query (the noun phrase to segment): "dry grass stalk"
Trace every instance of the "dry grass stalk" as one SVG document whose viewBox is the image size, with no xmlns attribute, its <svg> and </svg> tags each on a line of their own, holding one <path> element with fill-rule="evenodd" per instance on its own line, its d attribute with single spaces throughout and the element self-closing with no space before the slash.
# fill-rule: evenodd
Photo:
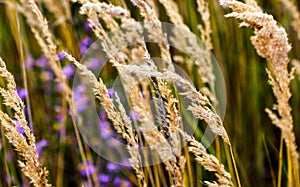
<svg viewBox="0 0 300 187">
<path fill-rule="evenodd" d="M 166 168 L 172 176 L 172 179 L 175 186 L 183 186 L 183 176 L 185 161 L 181 151 L 181 138 L 176 128 L 182 128 L 181 121 L 182 123 L 180 114 L 178 110 L 178 100 L 173 96 L 172 92 L 168 86 L 167 82 L 161 80 L 157 80 L 157 82 L 153 83 L 157 90 L 157 94 L 158 98 L 157 98 L 159 105 L 161 116 L 160 124 L 165 125 L 164 132 L 167 137 L 172 150 L 172 154 L 177 158 L 169 160 L 169 167 L 168 164 Z"/>
<path fill-rule="evenodd" d="M 67 97 L 67 99 L 70 98 L 71 92 L 71 90 L 67 83 L 66 78 L 63 74 L 59 64 L 59 60 L 57 56 L 57 50 L 56 52 L 57 47 L 54 41 L 54 39 L 49 29 L 47 21 L 44 17 L 40 10 L 33 0 L 25 1 L 26 0 L 21 0 L 22 7 L 24 8 L 24 12 L 20 12 L 26 17 L 26 20 L 28 24 L 43 52 L 49 61 L 49 64 L 54 73 L 62 85 Z"/>
<path fill-rule="evenodd" d="M 15 148 L 19 155 L 23 157 L 24 161 L 18 161 L 20 167 L 23 173 L 29 178 L 31 183 L 36 187 L 47 186 L 52 186 L 48 183 L 47 176 L 48 172 L 46 168 L 43 168 L 39 160 L 35 143 L 35 136 L 31 131 L 26 120 L 24 112 L 25 107 L 22 101 L 19 97 L 16 90 L 16 84 L 14 80 L 13 75 L 8 71 L 4 62 L 0 56 L 0 76 L 6 80 L 7 84 L 7 89 L 1 88 L 0 86 L 0 94 L 3 99 L 3 105 L 13 110 L 14 114 L 13 118 L 9 117 L 7 114 L 0 110 L 0 124 L 4 127 L 5 131 L 5 135 L 9 141 Z M 18 123 L 25 133 L 23 136 L 18 129 L 17 124 Z"/>
<path fill-rule="evenodd" d="M 137 177 L 142 185 L 142 186 L 146 187 L 147 185 L 144 179 L 145 178 L 141 164 L 141 157 L 138 150 L 139 145 L 138 144 L 138 140 L 133 131 L 129 117 L 128 117 L 124 108 L 116 92 L 116 100 L 118 104 L 118 107 L 114 106 L 113 99 L 109 97 L 108 91 L 105 85 L 100 78 L 99 81 L 91 71 L 87 69 L 87 67 L 79 62 L 68 53 L 64 53 L 68 60 L 74 64 L 77 68 L 80 73 L 92 86 L 94 94 L 101 103 L 107 114 L 109 119 L 113 122 L 114 127 L 118 133 L 122 135 L 123 138 L 127 141 L 129 154 L 131 155 L 131 159 L 129 161 L 132 167 L 135 171 Z"/>
<path fill-rule="evenodd" d="M 60 25 L 66 23 L 66 21 L 70 21 L 71 19 L 71 14 L 70 10 L 69 1 L 68 0 L 64 0 L 59 3 L 59 4 L 52 0 L 42 0 L 44 3 L 47 9 L 54 15 L 55 19 L 54 25 Z"/>
<path fill-rule="evenodd" d="M 124 50 L 123 48 L 128 46 L 128 40 L 132 42 L 134 40 L 131 38 L 141 38 L 140 36 L 142 31 L 141 28 L 134 28 L 131 32 L 130 25 L 137 25 L 134 19 L 130 17 L 130 12 L 122 7 L 112 5 L 104 3 L 86 3 L 81 6 L 80 13 L 86 15 L 87 15 L 89 23 L 93 30 L 96 36 L 101 40 L 101 44 L 109 59 L 112 64 L 116 61 L 120 63 L 124 63 L 134 61 L 144 53 L 144 44 L 140 41 L 136 41 L 138 45 L 131 50 L 125 48 Z M 104 27 L 100 24 L 99 17 L 104 21 L 106 26 L 109 29 L 105 31 Z M 122 20 L 120 25 L 116 22 L 114 18 L 118 18 Z M 126 28 L 126 32 L 118 29 L 123 26 Z M 110 31 L 112 31 L 114 35 L 110 35 Z M 120 52 L 119 49 L 123 49 Z"/>
<path fill-rule="evenodd" d="M 259 6 L 255 0 L 245 0 L 245 4 L 246 4 L 254 8 L 259 11 L 262 11 L 261 7 Z"/>
<path fill-rule="evenodd" d="M 118 66 L 119 73 L 125 88 L 125 92 L 128 97 L 129 103 L 134 112 L 138 113 L 139 130 L 141 130 L 146 143 L 152 151 L 157 151 L 159 157 L 165 165 L 166 169 L 169 173 L 171 182 L 174 186 L 183 186 L 183 180 L 182 173 L 184 166 L 184 159 L 178 153 L 178 149 L 176 155 L 172 147 L 164 136 L 157 128 L 154 124 L 154 118 L 151 112 L 150 105 L 147 101 L 149 97 L 143 97 L 139 88 L 138 84 L 133 84 L 136 80 L 131 75 L 126 72 L 124 72 L 122 67 Z M 150 56 L 145 47 L 145 59 L 150 66 L 156 69 L 154 62 L 150 58 Z M 149 82 L 143 79 L 137 82 L 147 87 L 145 91 L 143 88 L 143 92 L 148 91 Z M 159 105 L 159 109 L 163 107 L 163 104 Z M 174 142 L 179 137 L 174 137 Z M 177 160 L 178 158 L 178 165 L 176 164 Z"/>
<path fill-rule="evenodd" d="M 294 59 L 293 58 L 292 63 L 295 68 L 295 71 L 298 76 L 298 80 L 300 81 L 300 61 L 296 59 Z"/>
<path fill-rule="evenodd" d="M 139 91 L 138 87 L 129 85 L 134 81 L 132 77 L 122 73 L 122 68 L 118 67 L 117 68 L 124 83 L 126 88 L 130 88 L 130 90 L 125 89 L 126 93 L 130 93 L 129 98 L 131 106 L 136 113 L 137 111 L 139 121 L 141 122 L 140 129 L 144 132 L 143 135 L 147 143 L 151 149 L 155 150 L 159 150 L 159 157 L 165 162 L 166 168 L 170 170 L 177 171 L 170 163 L 166 158 L 169 158 L 171 152 L 169 144 L 161 133 L 157 129 L 153 123 L 153 116 L 151 115 L 150 110 L 144 103 L 144 100 Z M 81 13 L 87 15 L 90 23 L 95 30 L 97 37 L 104 40 L 102 44 L 105 51 L 108 55 L 111 63 L 115 64 L 119 63 L 118 57 L 115 58 L 112 54 L 109 43 L 112 43 L 111 38 L 104 38 L 106 32 L 100 24 L 99 24 L 97 15 L 102 9 L 102 13 L 107 11 L 106 7 L 104 10 L 100 7 L 104 4 L 93 4 L 89 3 L 82 6 Z M 141 1 L 137 1 L 136 5 L 140 7 L 143 15 L 144 15 L 147 21 L 152 21 L 157 20 L 156 16 L 151 13 L 152 11 L 148 5 Z M 146 46 L 143 41 L 140 41 L 140 47 L 135 50 L 130 51 L 126 51 L 127 55 L 130 52 L 137 54 L 137 57 L 147 52 Z M 123 24 L 134 23 L 133 19 L 131 19 L 129 15 L 123 22 Z M 174 180 L 176 185 L 182 183 L 176 181 L 182 181 L 182 178 L 178 179 L 178 177 Z M 161 27 L 154 23 L 156 29 L 160 31 Z M 162 56 L 169 54 L 162 51 Z M 135 35 L 130 34 L 125 37 L 134 36 Z M 120 62 L 124 65 L 124 60 Z M 112 13 L 108 12 L 108 16 Z M 126 58 L 130 58 L 129 54 Z M 163 40 L 160 37 L 159 41 Z M 159 43 L 160 46 L 164 45 Z M 115 7 L 111 7 L 112 10 Z M 116 15 L 111 15 L 113 17 Z M 127 82 L 129 84 L 126 86 Z M 152 122 L 151 124 L 148 123 Z M 135 59 L 135 57 L 132 58 Z M 179 174 L 176 175 L 179 176 Z"/>
<path fill-rule="evenodd" d="M 153 151 L 157 151 L 159 157 L 166 167 L 166 169 L 171 175 L 171 182 L 176 186 L 182 186 L 182 180 L 181 173 L 178 167 L 172 163 L 175 163 L 176 157 L 171 146 L 168 141 L 155 125 L 154 122 L 155 121 L 150 109 L 150 105 L 146 105 L 143 97 L 137 85 L 134 86 L 131 86 L 130 96 L 129 98 L 132 109 L 138 114 L 139 128 L 140 131 L 143 132 L 143 136 L 147 145 Z M 161 108 L 161 105 L 157 106 Z M 123 75 L 122 77 L 127 77 Z"/>
<path fill-rule="evenodd" d="M 188 30 L 188 28 L 184 23 L 182 16 L 180 15 L 178 7 L 176 3 L 172 0 L 159 0 L 159 2 L 163 5 L 166 10 L 166 12 L 168 16 L 172 23 L 173 23 L 178 26 L 183 26 L 187 28 Z"/>
<path fill-rule="evenodd" d="M 297 9 L 296 1 L 292 0 L 280 0 L 281 2 L 285 7 L 291 14 L 292 18 L 292 20 L 291 24 L 295 31 L 296 31 L 298 39 L 300 40 L 300 14 L 298 10 Z"/>
<path fill-rule="evenodd" d="M 199 29 L 201 33 L 201 37 L 205 44 L 206 49 L 209 51 L 213 49 L 213 46 L 211 42 L 211 33 L 212 33 L 210 20 L 209 3 L 203 0 L 197 0 L 197 10 L 201 15 L 201 17 L 203 21 L 204 29 L 202 25 L 198 25 L 198 29 Z"/>
<path fill-rule="evenodd" d="M 197 91 L 193 85 L 187 80 L 183 78 L 177 74 L 169 71 L 159 72 L 153 68 L 147 65 L 139 65 L 141 66 L 133 65 L 123 65 L 119 64 L 118 66 L 121 66 L 125 72 L 130 73 L 137 76 L 146 77 L 154 77 L 174 83 L 177 87 L 183 90 L 180 94 L 191 100 L 193 104 L 187 108 L 192 112 L 195 117 L 205 121 L 214 133 L 222 137 L 225 142 L 230 145 L 230 142 L 226 131 L 220 118 L 213 108 L 213 107 L 208 98 L 201 93 Z"/>
<path fill-rule="evenodd" d="M 160 158 L 163 162 L 169 174 L 171 184 L 178 187 L 183 186 L 183 173 L 185 165 L 185 158 L 181 154 L 181 150 L 180 139 L 179 135 L 174 129 L 180 126 L 181 120 L 179 113 L 177 109 L 177 100 L 173 96 L 166 83 L 161 80 L 156 80 L 155 78 L 150 80 L 155 89 L 155 99 L 157 107 L 157 110 L 159 110 L 159 116 L 155 116 L 157 120 L 157 123 L 163 126 L 163 130 L 161 133 L 155 126 L 153 122 L 155 121 L 153 115 L 151 114 L 150 103 L 146 104 L 147 97 L 143 97 L 137 85 L 133 87 L 130 85 L 130 100 L 133 108 L 138 114 L 140 123 L 140 128 L 143 132 L 146 142 L 152 150 L 157 150 Z M 149 54 L 145 48 L 145 54 L 144 59 L 148 65 L 152 67 L 153 69 L 157 69 Z M 123 78 L 128 79 L 126 82 L 132 79 L 132 75 L 128 74 L 125 70 Z M 142 79 L 141 84 L 147 82 Z"/>
<path fill-rule="evenodd" d="M 68 84 L 67 78 L 62 72 L 62 71 L 57 53 L 57 47 L 53 36 L 49 29 L 47 21 L 44 17 L 41 11 L 37 5 L 34 0 L 20 0 L 21 4 L 24 9 L 24 12 L 21 12 L 25 17 L 28 24 L 35 37 L 43 52 L 43 53 L 48 60 L 49 65 L 52 70 L 57 78 L 58 82 L 62 85 L 62 88 L 64 92 L 63 96 L 63 100 L 67 102 L 70 107 L 72 107 L 72 101 L 71 99 L 72 95 L 72 91 Z M 73 117 L 72 116 L 73 125 L 75 133 L 79 147 L 80 153 L 83 161 L 85 164 L 87 159 L 81 142 L 79 133 Z M 99 186 L 95 181 L 97 180 L 97 176 L 93 172 L 92 178 L 96 186 Z M 88 180 L 89 185 L 93 184 L 92 183 L 89 175 Z M 92 162 L 90 159 L 89 161 L 91 164 Z M 86 167 L 87 174 L 88 172 Z"/>
<path fill-rule="evenodd" d="M 140 128 L 145 130 L 145 134 L 144 132 L 143 135 L 147 143 L 151 149 L 159 149 L 159 156 L 162 160 L 166 160 L 168 158 L 171 152 L 170 150 L 170 146 L 166 140 L 161 133 L 157 130 L 155 126 L 147 123 L 154 121 L 150 113 L 150 109 L 143 105 L 144 101 L 137 87 L 128 85 L 130 86 L 125 86 L 125 88 L 130 88 L 130 95 L 129 99 L 131 103 L 133 110 L 139 114 L 139 121 L 142 123 Z M 98 38 L 103 39 L 102 45 L 109 58 L 111 63 L 115 64 L 119 62 L 123 64 L 125 63 L 119 60 L 118 59 L 118 53 L 115 58 L 111 49 L 109 48 L 113 45 L 109 45 L 112 41 L 109 40 L 112 38 L 104 38 L 106 32 L 100 24 L 99 24 L 97 15 L 101 10 L 100 5 L 92 4 L 90 3 L 83 6 L 80 13 L 87 14 L 90 23 L 93 27 Z M 144 42 L 140 41 L 140 47 L 130 51 L 130 49 L 124 52 L 128 54 L 127 59 L 128 60 L 133 57 L 133 61 L 136 57 L 129 55 L 133 53 L 138 54 L 144 54 L 147 50 Z M 137 6 L 141 6 L 145 13 L 145 17 L 149 20 L 158 19 L 149 12 L 152 10 L 148 9 L 149 7 L 143 2 L 138 2 Z M 128 82 L 130 84 L 134 81 L 131 76 L 127 76 L 121 73 L 122 68 L 118 67 L 117 68 L 124 83 Z M 123 24 L 136 23 L 129 16 L 124 19 Z M 135 37 L 133 32 L 132 34 L 126 35 L 126 37 Z M 154 23 L 155 27 L 160 30 L 161 28 L 156 25 L 158 23 Z M 164 53 L 162 49 L 162 56 L 164 55 L 168 56 L 168 54 Z M 101 11 L 104 12 L 108 10 L 106 9 Z M 151 131 L 147 130 L 147 129 L 151 128 Z M 168 164 L 168 161 L 164 162 Z M 115 7 L 111 7 L 112 9 Z M 160 35 L 163 36 L 163 34 Z M 139 55 L 136 56 L 139 57 Z"/>
<path fill-rule="evenodd" d="M 206 185 L 213 187 L 214 186 L 219 186 L 223 187 L 234 186 L 231 180 L 231 175 L 225 170 L 224 165 L 220 163 L 218 159 L 213 155 L 207 153 L 206 148 L 199 142 L 192 137 L 185 133 L 180 130 L 179 130 L 184 137 L 184 139 L 188 141 L 189 145 L 188 148 L 189 152 L 194 153 L 196 162 L 203 166 L 207 171 L 214 172 L 216 177 L 217 177 L 217 181 L 210 182 L 206 181 L 205 180 Z"/>
<path fill-rule="evenodd" d="M 171 37 L 171 40 L 176 47 L 180 48 L 184 47 L 187 54 L 194 58 L 191 60 L 186 59 L 184 63 L 190 66 L 197 65 L 199 75 L 203 83 L 204 84 L 208 83 L 210 87 L 209 89 L 206 89 L 205 95 L 210 99 L 215 106 L 217 106 L 217 100 L 215 94 L 215 77 L 214 77 L 210 51 L 213 48 L 210 35 L 211 35 L 210 16 L 208 5 L 208 3 L 202 0 L 197 0 L 198 12 L 202 15 L 202 19 L 204 24 L 204 28 L 202 25 L 197 25 L 201 33 L 201 37 L 204 44 L 204 46 L 200 46 L 196 38 L 192 38 L 186 37 L 192 35 L 191 31 L 188 26 L 185 25 L 181 16 L 179 12 L 178 7 L 173 0 L 159 0 L 160 2 L 165 8 L 170 19 L 176 26 L 178 28 L 175 33 L 174 32 L 175 37 Z M 179 44 L 181 46 L 176 46 Z"/>
<path fill-rule="evenodd" d="M 149 32 L 149 39 L 157 43 L 161 51 L 161 58 L 166 62 L 167 66 L 167 68 L 171 71 L 175 71 L 174 67 L 172 63 L 171 55 L 169 49 L 169 45 L 168 40 L 166 35 L 162 30 L 161 23 L 158 18 L 158 17 L 153 10 L 147 3 L 142 0 L 131 0 L 132 3 L 140 9 L 141 16 L 142 15 L 145 19 L 145 27 Z"/>
<path fill-rule="evenodd" d="M 211 36 L 212 31 L 211 29 L 210 14 L 209 7 L 209 3 L 203 0 L 197 0 L 197 10 L 200 14 L 203 21 L 203 26 L 199 24 L 197 29 L 199 29 L 201 34 L 201 38 L 204 43 L 205 52 L 204 59 L 206 67 L 203 71 L 204 73 L 204 77 L 207 77 L 207 81 L 210 85 L 209 89 L 204 88 L 203 93 L 209 97 L 215 107 L 219 104 L 218 103 L 216 96 L 215 89 L 215 77 L 213 73 L 213 68 L 211 56 L 211 51 L 213 47 Z M 199 66 L 199 70 L 202 66 L 201 65 Z M 205 89 L 207 90 L 207 93 L 205 93 Z"/>
<path fill-rule="evenodd" d="M 260 56 L 267 59 L 269 63 L 269 70 L 267 70 L 269 75 L 269 82 L 272 87 L 275 96 L 277 100 L 277 104 L 274 107 L 275 113 L 269 109 L 266 110 L 273 124 L 280 128 L 288 150 L 288 155 L 291 154 L 292 162 L 288 167 L 294 170 L 289 172 L 289 185 L 291 186 L 293 182 L 299 180 L 299 153 L 298 153 L 295 139 L 295 135 L 293 131 L 293 119 L 291 113 L 291 108 L 289 104 L 289 101 L 292 95 L 289 87 L 290 83 L 293 78 L 293 70 L 289 72 L 288 67 L 289 61 L 288 54 L 291 49 L 285 29 L 280 26 L 273 18 L 272 16 L 264 13 L 255 6 L 244 4 L 234 0 L 223 0 L 219 2 L 225 7 L 231 8 L 234 11 L 225 17 L 234 17 L 243 21 L 243 25 L 254 27 L 254 36 L 251 37 L 251 41 Z M 291 172 L 293 172 L 293 180 L 291 177 Z"/>
</svg>

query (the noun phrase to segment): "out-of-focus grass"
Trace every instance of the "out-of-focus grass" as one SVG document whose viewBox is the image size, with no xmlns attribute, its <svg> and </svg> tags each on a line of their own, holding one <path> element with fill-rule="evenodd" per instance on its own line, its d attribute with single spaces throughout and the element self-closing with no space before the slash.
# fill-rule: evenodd
<svg viewBox="0 0 300 187">
<path fill-rule="evenodd" d="M 216 0 L 210 2 L 213 48 L 213 53 L 222 69 L 227 87 L 227 108 L 224 122 L 232 143 L 243 187 L 255 185 L 259 180 L 260 186 L 272 186 L 272 171 L 277 176 L 280 141 L 280 131 L 272 125 L 264 110 L 267 107 L 271 107 L 274 102 L 274 98 L 270 87 L 267 83 L 266 63 L 256 53 L 249 39 L 252 34 L 252 30 L 248 28 L 240 29 L 238 21 L 224 18 L 225 13 Z M 54 102 L 59 93 L 46 94 L 41 88 L 41 70 L 27 70 L 28 83 L 31 108 L 33 118 L 34 132 L 38 140 L 47 139 L 49 145 L 43 149 L 42 161 L 50 170 L 50 181 L 56 181 L 61 174 L 57 174 L 61 163 L 56 162 L 63 147 L 64 153 L 62 157 L 64 164 L 64 186 L 77 186 L 81 180 L 76 167 L 80 161 L 78 150 L 74 143 L 74 132 L 67 119 L 66 136 L 64 140 L 58 138 L 57 130 L 61 124 L 55 121 L 57 111 L 54 106 L 59 105 L 60 101 Z M 8 69 L 13 72 L 19 87 L 24 87 L 21 70 L 16 29 L 15 11 L 0 3 L 0 54 L 8 63 Z M 84 17 L 78 14 L 78 5 L 74 4 L 72 8 L 73 19 L 58 26 L 51 25 L 53 18 L 50 13 L 45 10 L 45 14 L 49 20 L 49 25 L 59 42 L 60 49 L 67 49 L 79 59 L 80 58 L 79 41 L 86 36 L 93 36 L 92 33 L 88 33 L 83 29 Z M 288 32 L 290 41 L 293 47 L 290 57 L 300 59 L 300 43 L 290 25 L 291 19 L 289 13 L 284 10 L 277 0 L 271 1 L 258 1 L 263 10 L 274 15 Z M 0 168 L 1 184 L 6 187 L 5 177 L 8 171 L 15 185 L 19 185 L 19 181 L 25 181 L 24 176 L 19 172 L 15 162 L 17 156 L 13 154 L 13 162 L 5 162 L 6 153 L 12 148 L 2 136 L 0 157 L 1 157 L 0 165 L 5 166 Z M 185 22 L 195 34 L 199 35 L 197 24 L 201 22 L 195 8 L 195 2 L 190 0 L 182 1 L 176 0 Z M 31 54 L 35 58 L 40 57 L 41 52 L 30 30 L 26 25 L 23 17 L 19 15 L 20 27 L 25 55 Z M 291 100 L 295 127 L 294 131 L 297 138 L 297 144 L 300 145 L 300 95 L 299 83 L 296 78 L 292 83 L 292 90 L 293 96 Z M 220 149 L 217 153 L 225 164 L 229 159 L 225 152 L 224 144 L 220 144 Z M 194 180 L 203 179 L 201 168 L 197 166 L 191 167 L 195 172 Z M 168 20 L 164 8 L 160 4 L 158 8 L 163 22 Z M 283 160 L 283 171 L 282 184 L 285 184 L 286 176 L 286 160 Z M 97 160 L 96 164 L 103 165 L 102 160 L 98 159 L 96 154 L 92 153 L 92 157 Z M 127 7 L 135 9 L 130 2 L 126 1 Z M 133 9 L 132 14 L 137 17 L 138 11 Z M 130 175 L 127 170 L 120 175 Z M 215 153 L 215 145 L 209 149 Z M 116 4 L 122 5 L 122 2 L 111 1 Z M 229 168 L 233 166 L 224 165 Z"/>
</svg>

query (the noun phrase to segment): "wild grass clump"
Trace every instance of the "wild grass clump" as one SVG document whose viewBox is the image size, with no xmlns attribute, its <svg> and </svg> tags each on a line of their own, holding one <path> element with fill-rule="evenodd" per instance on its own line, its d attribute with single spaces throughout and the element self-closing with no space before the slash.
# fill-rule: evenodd
<svg viewBox="0 0 300 187">
<path fill-rule="evenodd" d="M 290 72 L 288 69 L 288 65 L 290 61 L 288 55 L 291 49 L 291 46 L 288 42 L 287 34 L 284 28 L 278 25 L 277 21 L 274 20 L 272 16 L 262 12 L 258 7 L 247 4 L 244 4 L 237 1 L 220 1 L 222 6 L 231 8 L 233 12 L 226 15 L 226 17 L 235 17 L 243 21 L 242 25 L 254 27 L 254 36 L 251 37 L 251 41 L 258 54 L 269 62 L 269 69 L 267 69 L 269 77 L 269 83 L 272 87 L 275 96 L 278 103 L 272 107 L 277 112 L 276 113 L 267 108 L 266 110 L 273 124 L 281 129 L 282 135 L 287 147 L 288 165 L 288 182 L 289 186 L 299 185 L 299 154 L 297 151 L 297 147 L 295 137 L 293 130 L 293 120 L 289 101 L 292 95 L 290 91 L 290 83 L 294 76 L 294 68 Z"/>
<path fill-rule="evenodd" d="M 7 69 L 4 61 L 0 58 L 0 75 L 6 82 L 6 88 L 0 87 L 0 94 L 3 100 L 2 101 L 3 105 L 9 109 L 13 110 L 13 116 L 11 117 L 6 113 L 4 113 L 1 109 L 0 114 L 0 120 L 2 129 L 4 129 L 4 134 L 9 141 L 14 147 L 15 149 L 22 158 L 23 159 L 18 161 L 18 165 L 19 165 L 23 174 L 29 178 L 31 183 L 36 187 L 43 186 L 51 186 L 46 178 L 48 174 L 48 170 L 41 165 L 37 151 L 35 137 L 30 128 L 27 121 L 25 116 L 24 111 L 25 106 L 20 98 L 17 93 L 15 80 L 13 76 Z"/>
</svg>

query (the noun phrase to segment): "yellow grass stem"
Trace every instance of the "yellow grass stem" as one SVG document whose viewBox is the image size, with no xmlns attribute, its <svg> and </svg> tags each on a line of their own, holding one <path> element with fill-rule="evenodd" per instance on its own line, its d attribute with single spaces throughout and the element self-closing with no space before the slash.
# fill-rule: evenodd
<svg viewBox="0 0 300 187">
<path fill-rule="evenodd" d="M 184 147 L 185 157 L 186 155 L 187 170 L 188 172 L 187 173 L 190 184 L 193 184 L 193 176 L 192 172 L 191 163 L 189 155 L 187 146 Z"/>
<path fill-rule="evenodd" d="M 288 187 L 292 187 L 293 185 L 293 166 L 291 156 L 291 151 L 289 145 L 287 145 L 287 151 L 286 149 L 287 153 L 287 162 L 288 166 L 287 164 L 288 170 L 288 174 L 287 172 L 288 176 L 287 176 L 288 178 Z"/>
<path fill-rule="evenodd" d="M 218 136 L 217 136 L 215 140 L 215 145 L 216 157 L 219 159 L 217 160 L 221 160 L 221 153 L 220 140 Z"/>
<path fill-rule="evenodd" d="M 87 162 L 87 159 L 85 154 L 81 140 L 79 132 L 75 119 L 73 115 L 71 115 L 72 122 L 75 133 L 76 138 L 78 145 L 81 157 L 84 164 L 88 163 Z M 89 174 L 88 176 L 87 174 L 87 178 L 89 186 L 92 186 L 92 181 Z M 88 169 L 89 168 L 85 167 L 85 172 L 88 173 Z M 71 106 L 71 108 L 75 108 L 73 107 Z M 71 102 L 70 103 L 71 105 Z"/>
<path fill-rule="evenodd" d="M 265 149 L 267 158 L 270 166 L 270 171 L 271 173 L 273 186 L 276 187 L 276 180 L 274 172 L 272 165 L 272 163 L 270 157 L 270 156 L 267 145 L 265 141 L 265 138 L 263 138 L 263 145 Z"/>
<path fill-rule="evenodd" d="M 65 149 L 66 133 L 66 129 L 65 125 L 66 125 L 67 113 L 67 105 L 65 101 L 62 102 L 63 116 L 64 121 L 60 123 L 60 127 L 58 128 L 62 129 L 60 139 L 59 141 L 60 143 L 58 157 L 57 171 L 56 186 L 63 186 L 64 172 L 65 165 L 64 164 Z M 63 96 L 62 98 L 64 98 Z"/>
<path fill-rule="evenodd" d="M 145 166 L 147 167 L 144 167 L 145 175 L 145 182 L 148 183 L 146 184 L 152 184 L 148 186 L 154 186 L 155 184 L 154 176 L 153 175 L 151 171 L 151 168 L 149 166 Z M 150 183 L 149 182 L 147 179 L 151 180 L 150 181 Z"/>
<path fill-rule="evenodd" d="M 229 144 L 230 154 L 234 168 L 234 174 L 235 172 L 238 187 L 241 187 L 241 184 L 238 171 L 234 156 L 232 148 L 231 144 L 230 146 Z"/>
<path fill-rule="evenodd" d="M 84 145 L 86 156 L 87 154 L 87 158 L 88 162 L 92 164 L 93 163 L 94 163 L 92 158 L 91 153 L 89 146 L 85 143 Z M 92 186 L 96 187 L 100 187 L 100 184 L 96 181 L 98 181 L 98 177 L 96 172 L 92 172 L 92 178 L 94 185 Z"/>
<path fill-rule="evenodd" d="M 283 137 L 281 133 L 280 147 L 279 152 L 279 161 L 278 172 L 278 176 L 277 187 L 281 187 L 282 175 L 282 168 L 283 160 L 282 162 L 283 150 Z"/>
<path fill-rule="evenodd" d="M 7 151 L 7 147 L 5 139 L 5 137 L 4 133 L 1 133 L 1 137 L 2 139 L 1 141 L 3 145 L 3 153 L 4 157 L 6 157 Z M 10 174 L 9 167 L 7 161 L 5 161 L 4 163 L 5 169 L 5 173 L 6 171 L 7 176 L 13 176 Z M 7 183 L 9 187 L 11 186 L 12 182 L 11 183 L 11 178 L 9 177 L 7 177 Z M 1 132 L 4 132 L 4 129 L 2 125 L 1 128 Z M 2 184 L 0 181 L 0 187 L 2 186 Z M 5 158 L 4 158 L 5 160 L 7 159 Z"/>
<path fill-rule="evenodd" d="M 158 181 L 160 181 L 160 177 L 159 174 L 160 174 L 159 170 L 158 165 L 155 165 L 153 166 L 154 170 L 154 174 L 155 182 L 155 186 L 159 187 L 160 186 L 160 182 Z"/>
<path fill-rule="evenodd" d="M 29 91 L 28 87 L 26 70 L 25 65 L 24 54 L 23 49 L 22 36 L 20 26 L 19 16 L 16 8 L 15 9 L 15 22 L 17 31 L 16 33 L 18 34 L 14 35 L 16 44 L 19 52 L 21 69 L 22 73 L 23 83 L 24 83 L 24 87 L 27 93 L 25 98 L 26 100 L 27 109 L 29 121 L 30 125 L 31 123 L 31 127 L 32 133 L 34 133 L 33 122 L 31 112 L 31 108 L 29 96 Z M 14 0 L 14 5 L 17 7 L 16 1 Z"/>
</svg>

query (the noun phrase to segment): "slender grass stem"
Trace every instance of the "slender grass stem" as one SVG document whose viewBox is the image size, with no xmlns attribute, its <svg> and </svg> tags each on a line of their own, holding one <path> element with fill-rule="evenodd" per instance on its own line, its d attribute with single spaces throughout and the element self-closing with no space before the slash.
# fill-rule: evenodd
<svg viewBox="0 0 300 187">
<path fill-rule="evenodd" d="M 287 160 L 288 174 L 287 173 L 288 177 L 287 175 L 288 179 L 288 187 L 292 187 L 293 185 L 293 167 L 291 155 L 291 150 L 288 144 L 287 146 L 287 150 L 286 148 L 287 154 Z"/>
<path fill-rule="evenodd" d="M 5 168 L 5 171 L 8 177 L 7 178 L 7 183 L 9 187 L 12 185 L 11 179 L 10 176 L 12 176 L 10 173 L 8 164 L 6 160 L 6 159 L 3 159 Z M 7 153 L 7 147 L 5 142 L 6 142 L 5 140 L 4 133 L 1 133 L 2 142 L 1 140 L 2 143 L 3 141 L 3 154 L 4 152 L 3 157 L 5 158 L 5 157 Z M 1 128 L 1 132 L 4 132 L 4 129 L 2 125 Z M 2 182 L 0 182 L 1 187 L 2 186 Z"/>
<path fill-rule="evenodd" d="M 230 151 L 231 158 L 233 163 L 234 168 L 237 182 L 238 186 L 239 187 L 241 187 L 241 184 L 238 171 L 234 156 L 231 144 L 229 147 Z"/>
<path fill-rule="evenodd" d="M 283 163 L 282 159 L 283 153 L 283 136 L 281 135 L 280 145 L 279 154 L 279 161 L 278 172 L 278 176 L 277 187 L 281 187 L 282 177 L 282 167 Z"/>
<path fill-rule="evenodd" d="M 77 127 L 75 119 L 73 115 L 71 115 L 72 122 L 75 133 L 76 138 L 78 145 L 81 157 L 84 164 L 88 163 L 87 162 L 87 160 L 83 147 L 79 133 L 78 127 Z M 87 177 L 88 182 L 89 186 L 93 186 L 92 183 L 92 181 L 89 175 L 87 175 Z M 88 172 L 88 168 L 86 166 L 85 169 L 86 174 L 90 173 Z M 70 102 L 69 102 L 70 104 L 72 103 Z"/>
<path fill-rule="evenodd" d="M 263 145 L 265 149 L 267 158 L 270 166 L 270 171 L 271 173 L 273 186 L 276 187 L 276 181 L 274 171 L 272 166 L 272 162 L 271 161 L 270 156 L 267 145 L 266 146 L 265 138 L 263 138 Z"/>
</svg>

